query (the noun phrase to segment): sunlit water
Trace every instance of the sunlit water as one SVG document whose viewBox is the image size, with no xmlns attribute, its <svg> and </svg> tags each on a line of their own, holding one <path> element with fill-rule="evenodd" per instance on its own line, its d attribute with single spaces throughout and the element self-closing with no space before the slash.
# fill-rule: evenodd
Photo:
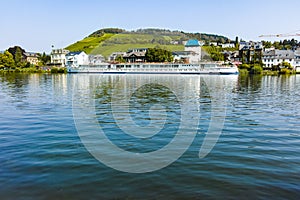
<svg viewBox="0 0 300 200">
<path fill-rule="evenodd" d="M 281 77 L 239 76 L 197 76 L 105 75 L 90 75 L 84 74 L 66 75 L 10 74 L 0 76 L 0 199 L 258 199 L 300 199 L 300 76 Z M 116 170 L 97 160 L 82 142 L 75 125 L 74 118 L 81 119 L 74 110 L 74 106 L 84 105 L 88 109 L 91 105 L 85 102 L 94 101 L 95 116 L 99 125 L 113 144 L 127 151 L 135 153 L 148 153 L 166 147 L 180 127 L 181 116 L 189 110 L 190 120 L 199 119 L 191 144 L 180 158 L 171 164 L 161 169 L 146 173 L 128 173 Z M 122 129 L 122 125 L 114 119 L 121 111 L 112 112 L 112 96 L 124 95 L 129 95 L 129 117 L 140 127 L 151 126 L 155 129 L 163 124 L 163 128 L 155 135 L 145 138 L 135 138 Z M 222 132 L 211 152 L 204 158 L 199 159 L 199 151 L 209 130 L 214 114 L 221 114 L 225 117 Z M 199 105 L 194 109 L 183 109 L 181 102 L 190 102 L 192 106 Z M 192 132 L 193 127 L 183 126 L 185 132 Z M 164 84 L 143 84 L 145 80 Z M 75 88 L 79 96 L 73 96 Z M 129 124 L 128 119 L 118 119 L 125 122 Z M 214 113 L 215 108 L 223 112 Z"/>
</svg>

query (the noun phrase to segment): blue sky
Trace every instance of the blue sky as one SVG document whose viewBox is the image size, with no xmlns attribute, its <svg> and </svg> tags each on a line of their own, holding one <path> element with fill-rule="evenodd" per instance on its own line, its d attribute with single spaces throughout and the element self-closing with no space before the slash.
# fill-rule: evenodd
<svg viewBox="0 0 300 200">
<path fill-rule="evenodd" d="M 233 39 L 237 36 L 246 40 L 260 40 L 259 35 L 264 34 L 275 34 L 292 32 L 300 30 L 300 0 L 247 0 L 185 0 L 181 1 L 175 0 L 77 0 L 70 1 L 48 0 L 29 0 L 25 1 L 21 0 L 10 0 L 1 2 L 1 15 L 0 50 L 3 50 L 15 45 L 20 45 L 28 51 L 44 52 L 50 52 L 52 44 L 57 48 L 62 48 L 81 39 L 97 29 L 108 27 L 114 27 L 123 28 L 129 30 L 152 27 L 157 28 L 164 28 L 174 30 L 182 30 L 188 32 L 201 32 L 218 34 L 226 36 Z"/>
</svg>

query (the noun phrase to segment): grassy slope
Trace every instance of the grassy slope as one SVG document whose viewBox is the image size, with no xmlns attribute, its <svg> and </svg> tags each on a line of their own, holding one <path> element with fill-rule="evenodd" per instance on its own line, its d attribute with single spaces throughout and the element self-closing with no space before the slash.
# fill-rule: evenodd
<svg viewBox="0 0 300 200">
<path fill-rule="evenodd" d="M 151 35 L 149 34 L 105 34 L 100 37 L 88 37 L 71 45 L 66 48 L 71 51 L 84 51 L 89 54 L 101 54 L 107 58 L 112 52 L 126 51 L 131 48 L 150 48 L 160 46 L 158 47 L 173 51 L 179 51 L 184 49 L 184 45 L 173 45 L 167 44 L 173 40 L 179 40 L 180 36 Z M 166 43 L 164 44 L 158 44 L 160 43 Z"/>
<path fill-rule="evenodd" d="M 104 34 L 103 36 L 99 37 L 87 37 L 82 40 L 75 43 L 65 48 L 71 51 L 83 51 L 88 54 L 92 52 L 91 51 L 98 47 L 99 44 L 113 36 L 115 34 Z"/>
</svg>

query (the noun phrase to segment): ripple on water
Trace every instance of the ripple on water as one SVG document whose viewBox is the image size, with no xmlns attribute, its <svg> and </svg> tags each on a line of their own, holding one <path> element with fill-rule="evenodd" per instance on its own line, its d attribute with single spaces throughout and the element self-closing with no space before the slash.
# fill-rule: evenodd
<svg viewBox="0 0 300 200">
<path fill-rule="evenodd" d="M 207 90 L 205 95 L 197 97 L 200 102 L 200 120 L 198 132 L 193 143 L 180 159 L 171 165 L 158 171 L 142 174 L 132 174 L 120 172 L 110 168 L 99 162 L 88 152 L 77 134 L 72 113 L 72 82 L 76 76 L 90 84 L 97 75 L 31 75 L 12 77 L 0 77 L 0 103 L 1 107 L 0 122 L 0 193 L 1 199 L 123 199 L 277 199 L 300 199 L 300 193 L 300 146 L 299 119 L 300 107 L 296 104 L 300 99 L 300 76 L 293 76 L 289 78 L 275 77 L 240 77 L 228 95 L 225 123 L 222 134 L 210 154 L 202 159 L 198 158 L 199 150 L 209 126 L 211 114 L 211 100 Z M 106 128 L 107 135 L 116 144 L 134 152 L 143 151 L 147 152 L 161 148 L 169 142 L 176 133 L 175 118 L 181 113 L 175 110 L 169 113 L 173 120 L 167 121 L 167 129 L 158 136 L 139 140 L 127 136 L 118 129 L 107 107 L 108 96 L 99 94 L 96 115 L 102 126 Z M 131 113 L 135 120 L 149 120 L 149 112 L 142 112 L 138 110 L 148 99 L 144 98 L 134 104 Z M 101 81 L 98 85 L 107 93 L 109 85 L 113 85 L 115 80 L 124 81 L 131 76 L 115 76 L 101 76 Z M 183 80 L 192 83 L 197 79 L 193 76 L 176 81 L 176 76 L 168 76 L 164 79 L 172 82 L 184 95 Z M 159 97 L 155 100 L 162 100 L 166 104 L 166 99 Z M 167 109 L 172 109 L 173 104 L 169 103 Z M 174 96 L 170 96 L 170 102 L 174 102 Z M 185 127 L 185 132 L 193 129 Z M 189 98 L 196 97 L 190 94 Z"/>
</svg>

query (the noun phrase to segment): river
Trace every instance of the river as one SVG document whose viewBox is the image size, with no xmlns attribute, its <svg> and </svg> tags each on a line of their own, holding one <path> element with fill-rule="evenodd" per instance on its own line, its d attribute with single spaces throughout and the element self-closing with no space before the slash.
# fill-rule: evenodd
<svg viewBox="0 0 300 200">
<path fill-rule="evenodd" d="M 169 75 L 131 75 L 63 74 L 59 75 L 43 74 L 0 74 L 0 199 L 300 199 L 300 76 L 267 76 Z"/>
</svg>

